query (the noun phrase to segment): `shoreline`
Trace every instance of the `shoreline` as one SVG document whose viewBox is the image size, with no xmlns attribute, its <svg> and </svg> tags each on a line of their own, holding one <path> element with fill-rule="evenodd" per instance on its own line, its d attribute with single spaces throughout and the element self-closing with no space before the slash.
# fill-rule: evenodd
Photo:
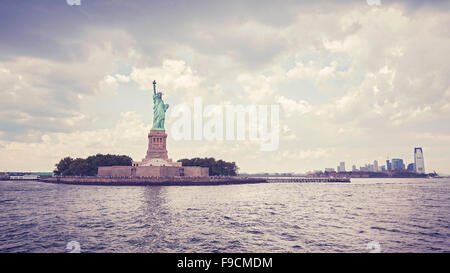
<svg viewBox="0 0 450 273">
<path fill-rule="evenodd" d="M 38 181 L 40 182 L 58 184 L 81 185 L 113 186 L 197 186 L 243 184 L 250 184 L 267 183 L 267 180 L 263 179 L 247 178 L 242 179 L 238 178 L 218 178 L 190 177 L 147 177 L 145 178 L 129 177 L 59 177 L 53 177 L 49 178 L 40 178 Z"/>
<path fill-rule="evenodd" d="M 226 185 L 252 184 L 271 183 L 350 183 L 350 179 L 311 178 L 293 179 L 270 179 L 258 178 L 236 177 L 145 177 L 141 178 L 135 177 L 49 177 L 47 178 L 40 178 L 36 181 L 47 183 L 77 185 L 90 185 L 113 186 L 203 186 Z"/>
</svg>

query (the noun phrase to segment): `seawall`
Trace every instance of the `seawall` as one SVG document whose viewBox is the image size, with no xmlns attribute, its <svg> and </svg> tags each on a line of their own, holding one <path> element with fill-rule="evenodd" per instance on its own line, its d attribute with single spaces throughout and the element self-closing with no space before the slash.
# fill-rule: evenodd
<svg viewBox="0 0 450 273">
<path fill-rule="evenodd" d="M 332 179 L 330 178 L 308 178 L 286 179 L 279 178 L 275 179 L 267 178 L 231 177 L 48 177 L 46 178 L 40 178 L 39 181 L 48 183 L 82 185 L 93 185 L 116 186 L 192 186 L 244 184 L 271 183 L 349 183 L 351 179 L 343 178 Z"/>
<path fill-rule="evenodd" d="M 118 186 L 181 186 L 218 185 L 241 184 L 268 183 L 266 179 L 254 178 L 228 177 L 161 177 L 53 177 L 49 178 L 43 178 L 38 180 L 42 182 L 62 184 L 87 185 L 95 185 Z"/>
</svg>

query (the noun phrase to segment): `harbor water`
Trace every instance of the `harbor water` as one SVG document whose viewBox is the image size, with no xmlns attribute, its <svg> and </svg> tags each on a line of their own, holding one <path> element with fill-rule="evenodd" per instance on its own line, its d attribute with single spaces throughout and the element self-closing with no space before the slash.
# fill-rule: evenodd
<svg viewBox="0 0 450 273">
<path fill-rule="evenodd" d="M 0 181 L 0 252 L 65 252 L 69 242 L 75 241 L 80 247 L 80 252 L 370 252 L 450 252 L 450 179 L 373 179 L 352 179 L 351 183 L 275 183 L 213 186 L 94 186 L 50 184 L 33 181 Z"/>
</svg>

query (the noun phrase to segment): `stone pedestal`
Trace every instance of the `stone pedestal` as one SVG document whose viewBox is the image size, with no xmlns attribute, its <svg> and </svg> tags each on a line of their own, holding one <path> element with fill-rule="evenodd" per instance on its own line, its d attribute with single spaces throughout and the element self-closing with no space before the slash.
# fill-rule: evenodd
<svg viewBox="0 0 450 273">
<path fill-rule="evenodd" d="M 156 158 L 161 159 L 168 160 L 168 153 L 166 148 L 166 144 L 167 134 L 162 130 L 151 130 L 148 136 L 149 143 L 148 144 L 148 148 L 146 156 L 144 160 L 148 160 Z"/>
<path fill-rule="evenodd" d="M 133 166 L 137 167 L 138 166 L 174 166 L 181 167 L 181 162 L 174 162 L 168 158 L 168 153 L 166 147 L 167 134 L 162 130 L 151 130 L 148 136 L 148 147 L 147 152 L 145 157 L 142 161 L 138 162 L 133 162 Z"/>
</svg>

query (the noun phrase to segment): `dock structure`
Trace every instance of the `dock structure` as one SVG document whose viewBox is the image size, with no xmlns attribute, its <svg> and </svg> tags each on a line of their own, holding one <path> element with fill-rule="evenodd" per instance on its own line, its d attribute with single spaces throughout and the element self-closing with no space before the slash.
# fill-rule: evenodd
<svg viewBox="0 0 450 273">
<path fill-rule="evenodd" d="M 320 177 L 268 177 L 264 179 L 266 179 L 268 183 L 350 183 L 350 178 L 342 178 Z"/>
</svg>

